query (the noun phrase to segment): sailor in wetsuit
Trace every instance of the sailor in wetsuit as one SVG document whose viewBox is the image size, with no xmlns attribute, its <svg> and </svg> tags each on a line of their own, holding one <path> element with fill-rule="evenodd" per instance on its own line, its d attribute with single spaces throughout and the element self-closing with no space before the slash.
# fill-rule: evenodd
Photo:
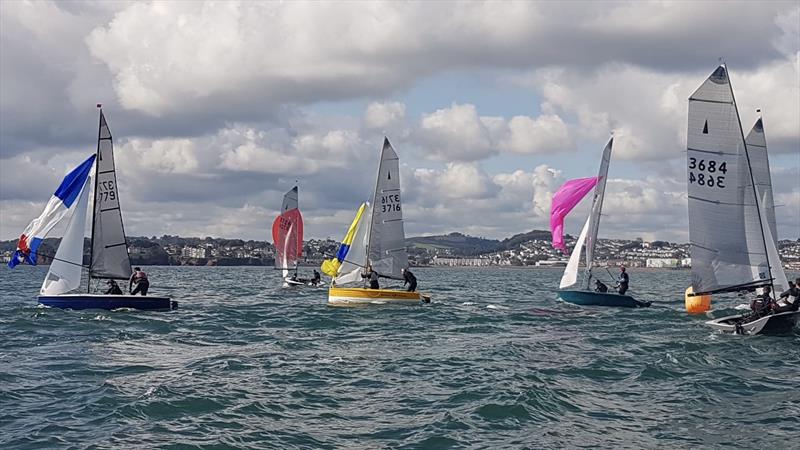
<svg viewBox="0 0 800 450">
<path fill-rule="evenodd" d="M 371 266 L 367 266 L 367 272 L 364 274 L 362 274 L 362 278 L 366 278 L 369 279 L 370 285 L 370 289 L 380 289 L 378 280 L 379 276 L 377 272 L 374 271 Z"/>
<path fill-rule="evenodd" d="M 782 306 L 779 302 L 774 309 L 774 313 L 779 313 L 800 310 L 800 285 L 800 278 L 797 278 L 794 283 L 789 280 L 789 289 L 780 294 L 779 299 L 783 304 Z"/>
<path fill-rule="evenodd" d="M 617 286 L 619 290 L 619 295 L 624 295 L 628 289 L 629 283 L 629 277 L 624 266 L 620 266 L 620 274 L 617 281 Z"/>
<path fill-rule="evenodd" d="M 411 271 L 407 269 L 402 269 L 404 281 L 404 285 L 409 284 L 407 291 L 410 292 L 415 292 L 417 285 L 417 279 Z"/>
<path fill-rule="evenodd" d="M 774 301 L 771 295 L 771 287 L 766 285 L 763 289 L 763 293 L 755 298 L 751 303 L 750 307 L 753 312 L 753 315 L 758 316 L 762 316 L 768 314 L 772 309 L 774 305 Z"/>
<path fill-rule="evenodd" d="M 316 286 L 317 285 L 319 284 L 321 280 L 321 276 L 319 272 L 316 269 L 313 271 L 314 275 L 314 276 L 311 281 L 312 285 Z"/>
<path fill-rule="evenodd" d="M 135 267 L 132 275 L 129 282 L 129 290 L 131 295 L 135 295 L 140 292 L 142 296 L 146 296 L 149 288 L 149 283 L 148 278 L 146 273 L 142 271 L 140 267 Z M 135 289 L 131 290 L 135 284 Z"/>
<path fill-rule="evenodd" d="M 107 295 L 123 295 L 123 293 L 121 289 L 114 279 L 110 279 L 106 282 L 109 287 L 105 292 L 104 294 Z"/>
<path fill-rule="evenodd" d="M 595 292 L 605 293 L 609 290 L 606 284 L 599 280 L 595 280 Z"/>
</svg>

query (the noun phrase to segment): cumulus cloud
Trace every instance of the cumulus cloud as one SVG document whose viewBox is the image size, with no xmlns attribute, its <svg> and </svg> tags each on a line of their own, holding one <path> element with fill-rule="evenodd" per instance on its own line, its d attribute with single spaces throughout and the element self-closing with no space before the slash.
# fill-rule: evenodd
<svg viewBox="0 0 800 450">
<path fill-rule="evenodd" d="M 406 105 L 400 102 L 389 102 L 383 103 L 375 102 L 371 102 L 367 107 L 364 117 L 364 124 L 366 128 L 383 131 L 395 127 L 404 121 L 406 112 Z"/>
<path fill-rule="evenodd" d="M 567 72 L 564 68 L 544 68 L 516 80 L 520 83 L 541 93 L 543 97 L 543 109 L 576 118 L 579 136 L 596 140 L 605 139 L 611 131 L 615 136 L 615 158 L 633 160 L 660 160 L 681 157 L 685 151 L 687 99 L 714 69 L 713 63 L 707 70 L 688 74 L 664 73 L 626 64 L 608 64 L 591 75 Z M 800 84 L 796 83 L 800 75 L 800 59 L 793 57 L 772 62 L 753 70 L 739 70 L 731 68 L 731 78 L 745 133 L 756 120 L 755 108 L 769 105 L 765 112 L 765 125 L 772 152 L 796 151 L 800 133 Z"/>
<path fill-rule="evenodd" d="M 413 138 L 424 150 L 425 155 L 430 159 L 442 161 L 474 161 L 484 159 L 502 152 L 521 154 L 552 153 L 573 150 L 574 145 L 567 126 L 559 116 L 554 114 L 547 114 L 534 118 L 527 116 L 515 116 L 508 120 L 502 117 L 480 116 L 474 104 L 454 104 L 447 108 L 439 109 L 432 113 L 423 115 Z"/>
</svg>

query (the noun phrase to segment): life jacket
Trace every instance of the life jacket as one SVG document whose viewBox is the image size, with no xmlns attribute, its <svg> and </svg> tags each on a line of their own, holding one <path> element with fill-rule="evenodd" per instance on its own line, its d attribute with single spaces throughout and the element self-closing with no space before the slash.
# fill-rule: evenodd
<svg viewBox="0 0 800 450">
<path fill-rule="evenodd" d="M 146 274 L 145 272 L 140 270 L 135 272 L 134 275 L 133 279 L 135 283 L 137 283 L 141 281 L 145 281 L 148 279 Z"/>
</svg>

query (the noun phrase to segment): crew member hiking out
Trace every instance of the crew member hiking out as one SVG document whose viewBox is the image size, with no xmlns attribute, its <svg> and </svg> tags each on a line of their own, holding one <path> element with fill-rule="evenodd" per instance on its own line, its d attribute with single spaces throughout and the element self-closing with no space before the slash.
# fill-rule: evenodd
<svg viewBox="0 0 800 450">
<path fill-rule="evenodd" d="M 620 274 L 618 278 L 617 283 L 618 291 L 620 295 L 624 295 L 628 289 L 629 285 L 629 277 L 624 266 L 620 267 Z"/>
<path fill-rule="evenodd" d="M 143 296 L 146 296 L 149 288 L 149 283 L 148 278 L 146 273 L 142 271 L 140 267 L 135 267 L 129 283 L 129 290 L 131 295 L 135 295 L 139 293 Z M 135 288 L 132 287 L 135 285 Z"/>
<path fill-rule="evenodd" d="M 404 287 L 407 283 L 409 285 L 407 291 L 412 292 L 416 291 L 417 285 L 417 280 L 413 273 L 408 269 L 402 269 L 404 281 Z"/>
</svg>

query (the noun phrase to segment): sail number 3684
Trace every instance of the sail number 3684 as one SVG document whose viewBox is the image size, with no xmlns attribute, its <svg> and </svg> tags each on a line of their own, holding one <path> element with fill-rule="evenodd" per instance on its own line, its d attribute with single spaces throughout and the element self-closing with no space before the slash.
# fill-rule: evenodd
<svg viewBox="0 0 800 450">
<path fill-rule="evenodd" d="M 725 188 L 725 175 L 727 172 L 726 162 L 720 163 L 714 160 L 698 159 L 690 156 L 689 161 L 689 184 L 695 183 L 701 186 Z"/>
<path fill-rule="evenodd" d="M 401 212 L 400 198 L 400 194 L 393 194 L 381 196 L 381 201 L 382 213 L 391 212 Z"/>
</svg>

